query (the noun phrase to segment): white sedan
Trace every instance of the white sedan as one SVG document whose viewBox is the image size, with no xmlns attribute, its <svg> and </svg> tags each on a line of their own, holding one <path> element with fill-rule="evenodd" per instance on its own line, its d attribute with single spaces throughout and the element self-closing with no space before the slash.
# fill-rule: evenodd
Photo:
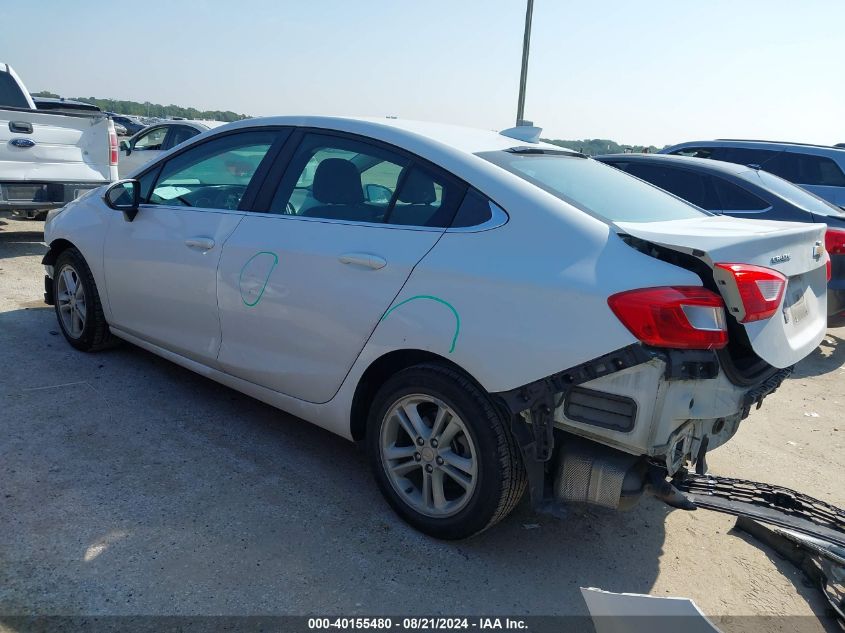
<svg viewBox="0 0 845 633">
<path fill-rule="evenodd" d="M 197 137 L 162 155 L 130 179 L 90 193 L 51 215 L 46 225 L 46 294 L 69 344 L 93 352 L 122 339 L 350 439 L 364 441 L 376 479 L 389 504 L 414 527 L 441 538 L 459 538 L 478 533 L 506 516 L 529 488 L 532 501 L 581 501 L 623 509 L 648 490 L 674 505 L 686 505 L 667 477 L 703 461 L 707 452 L 729 440 L 750 408 L 778 386 L 793 365 L 816 347 L 825 333 L 827 265 L 823 225 L 747 221 L 711 215 L 633 177 L 574 152 L 535 141 L 536 131 L 519 128 L 498 133 L 416 122 L 310 117 L 242 120 Z"/>
</svg>

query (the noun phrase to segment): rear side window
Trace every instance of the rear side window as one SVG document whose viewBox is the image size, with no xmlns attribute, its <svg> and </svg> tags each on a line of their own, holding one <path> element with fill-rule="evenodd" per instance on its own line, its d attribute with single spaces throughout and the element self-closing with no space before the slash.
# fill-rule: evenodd
<svg viewBox="0 0 845 633">
<path fill-rule="evenodd" d="M 491 201 L 474 189 L 469 189 L 466 194 L 457 212 L 451 225 L 452 228 L 464 228 L 478 226 L 492 219 Z"/>
<path fill-rule="evenodd" d="M 807 185 L 845 187 L 845 175 L 835 161 L 827 157 L 786 151 L 781 153 L 760 167 L 793 183 Z"/>
<path fill-rule="evenodd" d="M 739 175 L 742 178 L 750 182 L 763 187 L 792 204 L 814 214 L 824 216 L 842 216 L 844 212 L 839 208 L 820 198 L 807 190 L 765 171 L 754 171 L 750 170 Z"/>
<path fill-rule="evenodd" d="M 16 82 L 10 73 L 4 71 L 0 71 L 0 106 L 19 108 L 24 108 L 28 109 L 29 105 L 25 96 Z"/>
<path fill-rule="evenodd" d="M 380 223 L 395 225 L 444 228 L 450 226 L 464 193 L 464 187 L 445 174 L 428 168 L 401 154 L 359 139 L 319 134 L 307 134 L 293 156 L 271 204 L 270 213 L 355 222 Z"/>
<path fill-rule="evenodd" d="M 777 151 L 746 148 L 728 147 L 720 148 L 715 158 L 722 161 L 735 163 L 745 165 L 757 165 L 761 166 L 776 157 L 781 152 Z"/>
<path fill-rule="evenodd" d="M 709 214 L 615 168 L 592 159 L 577 156 L 522 154 L 505 151 L 482 152 L 478 155 L 587 213 L 610 222 L 650 222 L 695 218 Z"/>
<path fill-rule="evenodd" d="M 632 163 L 627 165 L 627 172 L 651 183 L 697 206 L 710 211 L 720 210 L 719 201 L 716 196 L 709 176 L 697 173 L 692 171 L 659 165 Z"/>
<path fill-rule="evenodd" d="M 168 148 L 176 147 L 175 146 L 192 138 L 200 133 L 200 131 L 194 128 L 187 126 L 173 126 L 170 131 L 170 135 L 167 141 Z"/>
<path fill-rule="evenodd" d="M 734 211 L 743 212 L 760 212 L 768 209 L 771 205 L 766 201 L 762 199 L 741 187 L 729 182 L 717 178 L 713 181 L 718 196 L 721 202 L 721 209 L 725 212 L 730 212 Z"/>
</svg>

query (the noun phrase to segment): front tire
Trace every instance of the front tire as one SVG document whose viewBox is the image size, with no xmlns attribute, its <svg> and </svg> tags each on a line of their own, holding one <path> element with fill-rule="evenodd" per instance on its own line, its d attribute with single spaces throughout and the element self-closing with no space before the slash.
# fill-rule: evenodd
<svg viewBox="0 0 845 633">
<path fill-rule="evenodd" d="M 67 341 L 75 348 L 86 352 L 98 350 L 113 346 L 117 339 L 112 336 L 104 316 L 99 296 L 93 276 L 82 254 L 75 248 L 70 248 L 60 253 L 54 267 L 54 306 L 60 328 Z"/>
<path fill-rule="evenodd" d="M 367 438 L 368 458 L 380 489 L 391 506 L 405 521 L 424 533 L 443 539 L 461 539 L 481 532 L 507 516 L 519 502 L 526 487 L 526 476 L 517 445 L 507 426 L 507 419 L 485 391 L 470 379 L 454 369 L 436 364 L 422 364 L 405 369 L 387 380 L 375 396 L 368 419 Z"/>
</svg>

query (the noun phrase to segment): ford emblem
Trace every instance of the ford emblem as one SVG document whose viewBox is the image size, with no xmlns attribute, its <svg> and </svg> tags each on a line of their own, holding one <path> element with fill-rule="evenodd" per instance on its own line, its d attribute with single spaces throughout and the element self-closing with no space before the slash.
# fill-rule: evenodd
<svg viewBox="0 0 845 633">
<path fill-rule="evenodd" d="M 27 138 L 15 138 L 10 141 L 10 144 L 16 147 L 23 148 L 31 148 L 37 144 L 32 140 Z"/>
</svg>

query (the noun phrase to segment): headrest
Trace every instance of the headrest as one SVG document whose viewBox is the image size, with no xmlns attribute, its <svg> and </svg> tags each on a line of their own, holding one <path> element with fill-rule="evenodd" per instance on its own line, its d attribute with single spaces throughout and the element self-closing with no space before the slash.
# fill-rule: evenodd
<svg viewBox="0 0 845 633">
<path fill-rule="evenodd" d="M 360 172 L 351 161 L 340 158 L 327 158 L 320 162 L 316 169 L 313 181 L 312 192 L 315 199 L 323 203 L 332 204 L 357 204 L 364 201 Z"/>
<path fill-rule="evenodd" d="M 421 170 L 417 168 L 413 168 L 407 175 L 399 191 L 398 200 L 401 202 L 411 204 L 429 204 L 436 201 L 436 196 L 434 183 L 431 177 Z"/>
</svg>

